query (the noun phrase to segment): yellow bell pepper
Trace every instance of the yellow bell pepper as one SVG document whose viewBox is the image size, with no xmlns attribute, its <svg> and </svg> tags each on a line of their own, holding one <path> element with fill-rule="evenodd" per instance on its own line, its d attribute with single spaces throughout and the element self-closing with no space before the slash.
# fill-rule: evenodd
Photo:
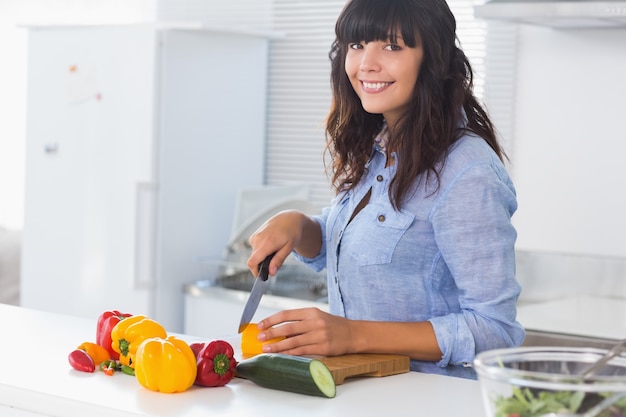
<svg viewBox="0 0 626 417">
<path fill-rule="evenodd" d="M 173 336 L 163 339 L 158 337 L 147 339 L 139 346 L 135 355 L 135 375 L 138 382 L 147 389 L 164 393 L 184 392 L 193 385 L 197 374 L 197 366 L 196 357 L 190 346 L 184 341 Z"/>
<path fill-rule="evenodd" d="M 111 331 L 112 346 L 113 350 L 120 354 L 119 360 L 121 364 L 134 368 L 134 356 L 139 346 L 145 339 L 157 337 L 162 338 L 168 337 L 165 328 L 159 323 L 145 316 L 138 315 L 126 318 L 117 323 Z"/>
<path fill-rule="evenodd" d="M 96 366 L 102 362 L 110 359 L 109 352 L 103 347 L 95 343 L 89 342 L 84 342 L 76 348 L 85 351 L 91 358 Z"/>
</svg>

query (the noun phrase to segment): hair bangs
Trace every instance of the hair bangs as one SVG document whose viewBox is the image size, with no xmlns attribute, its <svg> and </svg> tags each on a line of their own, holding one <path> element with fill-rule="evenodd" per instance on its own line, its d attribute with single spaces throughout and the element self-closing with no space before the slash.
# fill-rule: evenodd
<svg viewBox="0 0 626 417">
<path fill-rule="evenodd" d="M 336 26 L 336 36 L 338 41 L 343 44 L 358 42 L 389 41 L 396 44 L 398 35 L 402 37 L 404 44 L 412 48 L 417 46 L 419 37 L 416 24 L 411 17 L 414 13 L 409 11 L 406 7 L 411 3 L 401 0 L 367 0 L 365 1 L 351 1 L 346 7 Z"/>
</svg>

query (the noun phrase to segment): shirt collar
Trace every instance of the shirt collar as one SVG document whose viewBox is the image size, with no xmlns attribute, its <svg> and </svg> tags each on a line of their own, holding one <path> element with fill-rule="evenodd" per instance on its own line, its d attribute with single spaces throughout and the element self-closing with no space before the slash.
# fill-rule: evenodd
<svg viewBox="0 0 626 417">
<path fill-rule="evenodd" d="M 379 133 L 374 140 L 374 149 L 379 152 L 386 155 L 386 145 L 387 147 L 389 137 L 386 122 Z"/>
</svg>

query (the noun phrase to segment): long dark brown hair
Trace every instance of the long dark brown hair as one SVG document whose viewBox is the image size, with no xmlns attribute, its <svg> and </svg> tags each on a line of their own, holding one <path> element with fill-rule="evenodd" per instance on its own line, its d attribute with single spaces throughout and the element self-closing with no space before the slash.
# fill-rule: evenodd
<svg viewBox="0 0 626 417">
<path fill-rule="evenodd" d="M 384 125 L 383 114 L 373 114 L 365 111 L 346 74 L 344 65 L 349 44 L 357 42 L 389 41 L 399 32 L 408 47 L 422 46 L 424 55 L 416 85 L 406 111 L 393 126 L 389 126 L 389 147 L 397 152 L 397 173 L 391 184 L 389 197 L 396 210 L 415 186 L 421 174 L 439 176 L 438 168 L 445 159 L 446 153 L 452 144 L 468 131 L 482 137 L 502 160 L 506 156 L 498 143 L 494 129 L 486 111 L 473 95 L 473 72 L 467 57 L 457 45 L 456 22 L 445 0 L 351 0 L 345 6 L 336 23 L 335 31 L 336 37 L 329 54 L 331 65 L 332 106 L 326 121 L 327 150 L 332 160 L 331 172 L 333 185 L 338 192 L 355 186 L 365 172 L 365 167 L 372 153 L 373 141 Z M 463 124 L 463 110 L 468 122 Z"/>
</svg>

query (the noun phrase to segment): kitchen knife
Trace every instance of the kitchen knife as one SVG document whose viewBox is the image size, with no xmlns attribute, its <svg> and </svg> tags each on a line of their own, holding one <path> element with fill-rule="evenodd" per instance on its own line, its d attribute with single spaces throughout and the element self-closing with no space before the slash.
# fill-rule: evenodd
<svg viewBox="0 0 626 417">
<path fill-rule="evenodd" d="M 272 253 L 265 258 L 259 265 L 259 272 L 256 278 L 243 312 L 239 326 L 238 333 L 242 333 L 245 328 L 249 325 L 258 307 L 261 298 L 265 290 L 269 276 L 269 264 L 275 253 Z"/>
</svg>

